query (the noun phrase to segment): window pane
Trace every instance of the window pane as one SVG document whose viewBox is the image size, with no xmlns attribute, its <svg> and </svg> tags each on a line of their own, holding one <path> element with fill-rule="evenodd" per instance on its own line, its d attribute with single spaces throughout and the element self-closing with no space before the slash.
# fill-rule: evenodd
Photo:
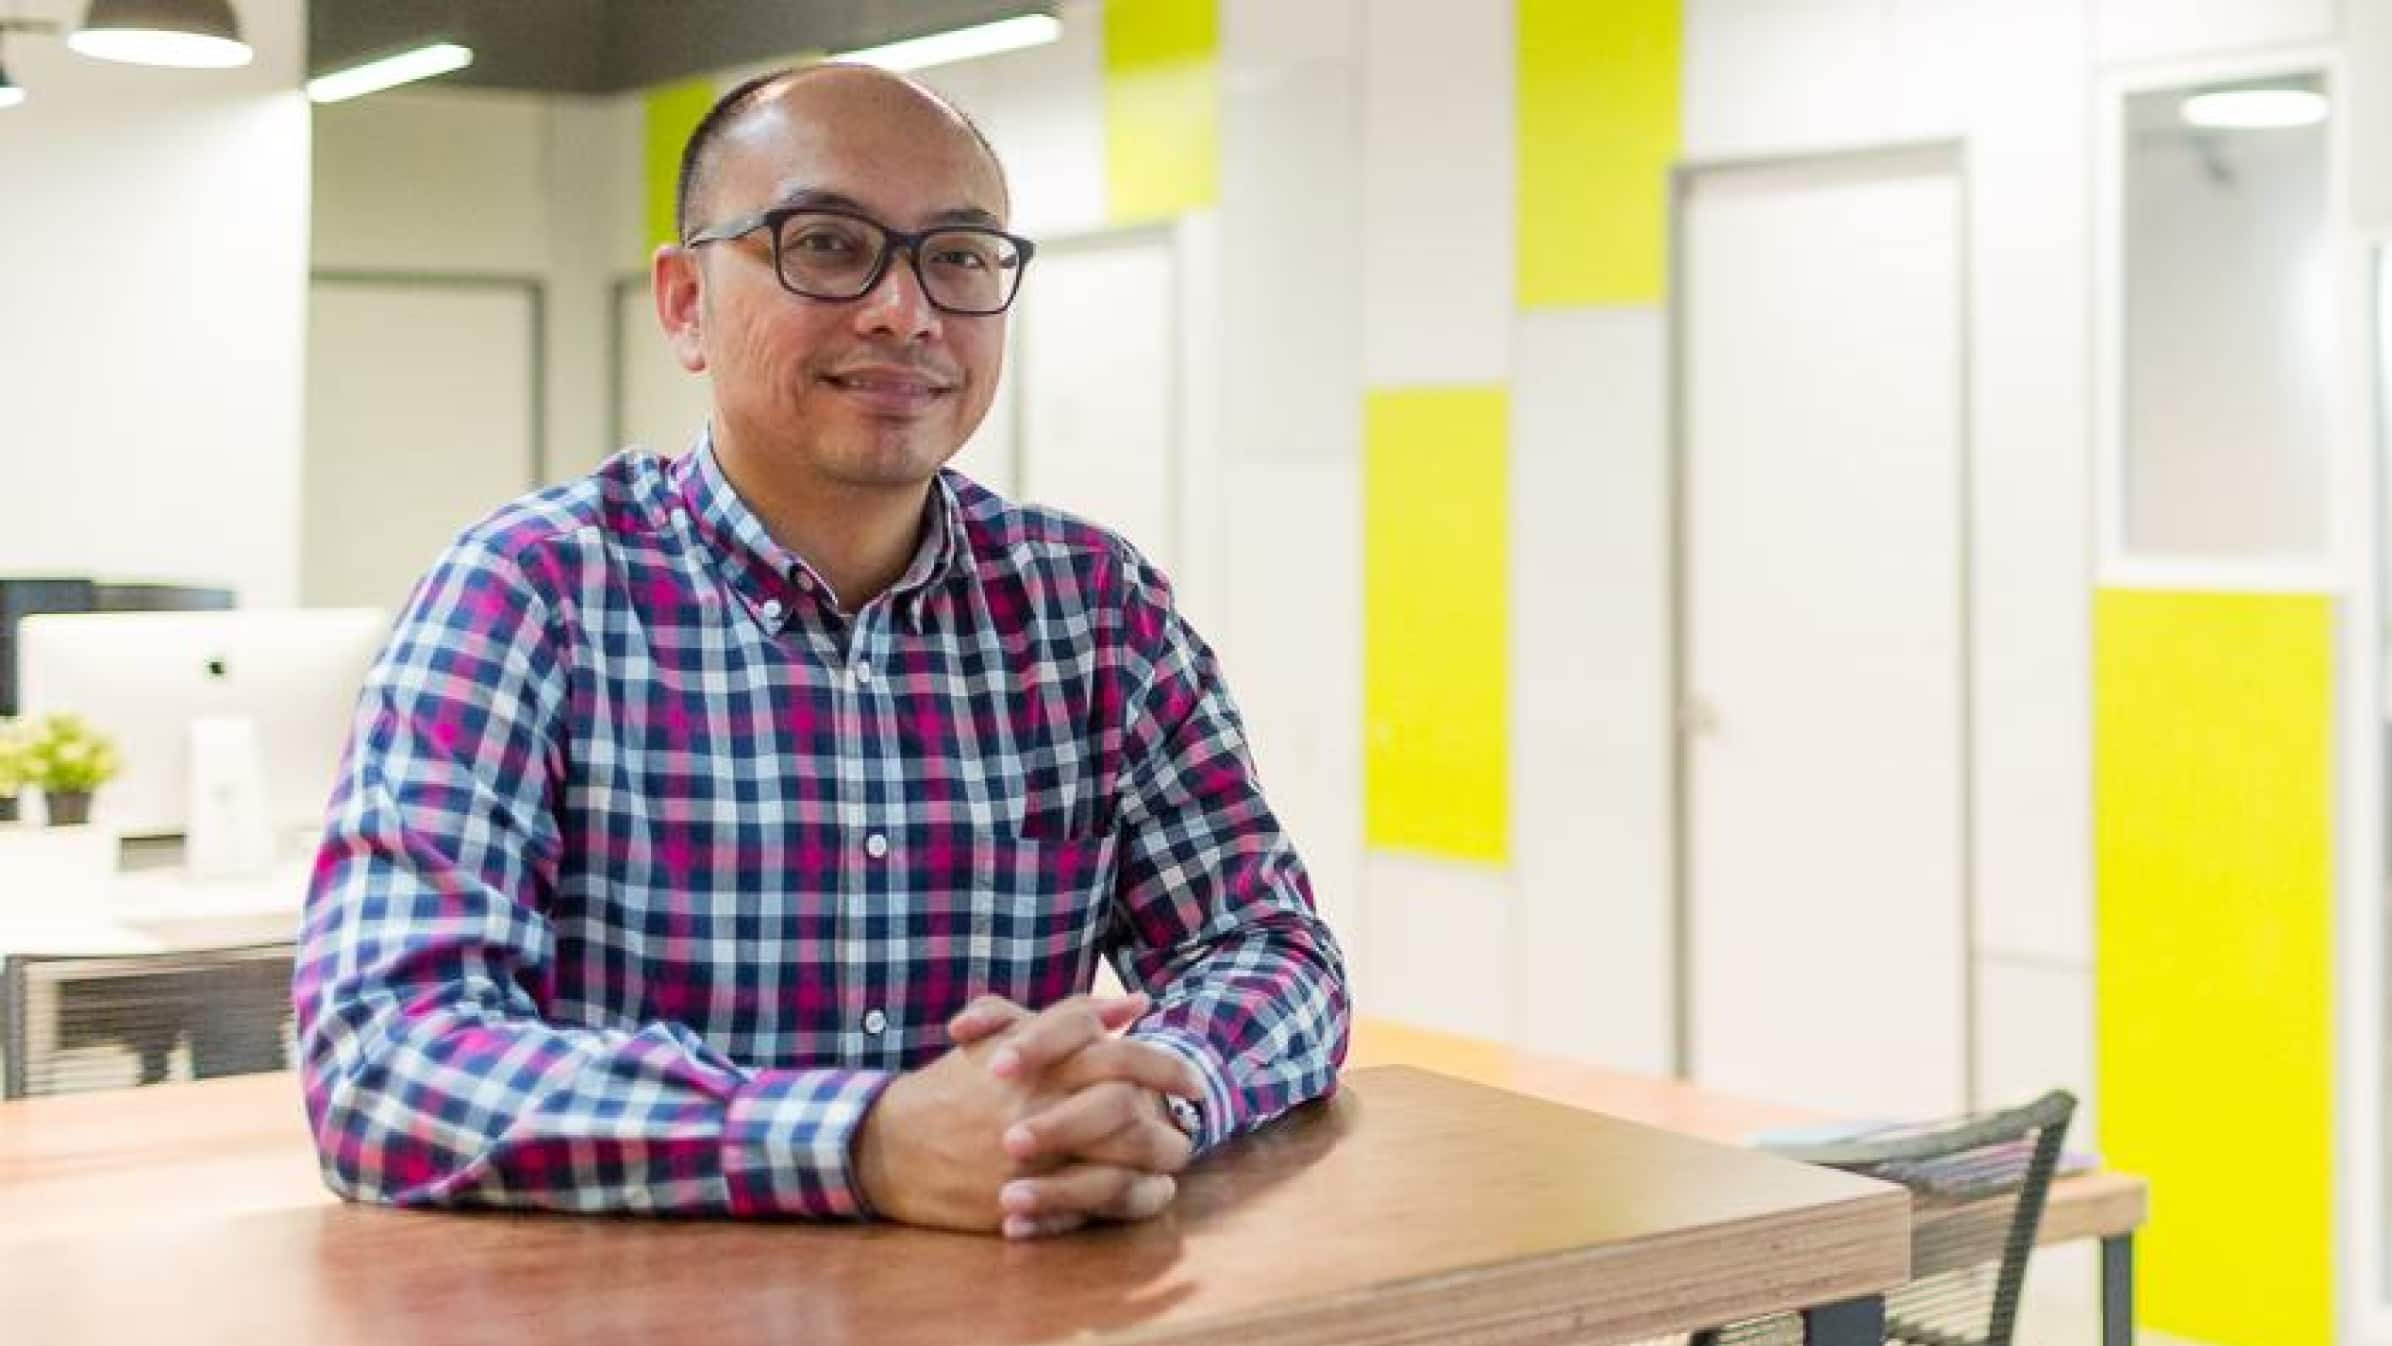
<svg viewBox="0 0 2392 1346">
<path fill-rule="evenodd" d="M 2124 213 L 2125 532 L 2132 552 L 2240 557 L 2317 555 L 2327 549 L 2327 474 L 2333 330 L 2327 200 L 2327 108 L 2318 76 L 2141 93 L 2127 100 Z"/>
</svg>

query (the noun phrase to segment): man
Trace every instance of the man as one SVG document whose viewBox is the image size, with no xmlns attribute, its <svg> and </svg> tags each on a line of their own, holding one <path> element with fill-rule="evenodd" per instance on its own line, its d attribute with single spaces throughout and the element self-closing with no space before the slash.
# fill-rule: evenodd
<svg viewBox="0 0 2392 1346">
<path fill-rule="evenodd" d="M 829 65 L 752 82 L 726 96 L 693 135 L 682 165 L 680 238 L 653 261 L 657 309 L 678 359 L 712 384 L 709 434 L 677 461 L 627 452 L 585 480 L 519 501 L 465 534 L 426 576 L 367 685 L 311 890 L 296 986 L 308 1105 L 329 1183 L 346 1197 L 399 1203 L 883 1218 L 1028 1238 L 1159 1212 L 1191 1157 L 1333 1087 L 1348 1028 L 1342 959 L 1254 779 L 1237 716 L 1206 647 L 1175 612 L 1165 579 L 1113 534 L 1053 512 L 1015 506 L 942 469 L 987 412 L 1000 370 L 1005 317 L 1033 248 L 1003 232 L 1010 202 L 994 153 L 959 113 L 915 83 L 874 70 Z M 1101 955 L 1140 993 L 1114 1001 L 1085 995 Z"/>
</svg>

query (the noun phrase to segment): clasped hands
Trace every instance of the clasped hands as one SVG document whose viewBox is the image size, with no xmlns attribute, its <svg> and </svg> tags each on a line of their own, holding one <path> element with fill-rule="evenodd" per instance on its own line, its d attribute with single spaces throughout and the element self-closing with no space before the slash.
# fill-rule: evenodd
<svg viewBox="0 0 2392 1346">
<path fill-rule="evenodd" d="M 866 1199 L 882 1216 L 908 1224 L 1036 1238 L 1066 1233 L 1094 1220 L 1143 1221 L 1169 1207 L 1192 1144 L 1170 1120 L 1163 1097 L 1201 1098 L 1202 1084 L 1186 1061 L 1162 1049 L 1117 1035 L 1150 1007 L 1146 995 L 1113 998 L 1077 996 L 1035 1013 L 1000 997 L 982 997 L 948 1025 L 955 1048 L 929 1066 L 896 1077 L 864 1119 L 855 1144 L 855 1168 Z"/>
</svg>

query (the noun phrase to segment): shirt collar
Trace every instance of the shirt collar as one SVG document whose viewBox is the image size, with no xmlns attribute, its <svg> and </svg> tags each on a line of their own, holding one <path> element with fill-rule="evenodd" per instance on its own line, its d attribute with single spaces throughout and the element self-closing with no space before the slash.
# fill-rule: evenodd
<svg viewBox="0 0 2392 1346">
<path fill-rule="evenodd" d="M 724 570 L 734 590 L 759 623 L 775 633 L 782 628 L 801 595 L 827 604 L 830 587 L 800 556 L 779 544 L 729 481 L 715 452 L 709 423 L 678 464 L 681 493 L 689 522 Z M 921 630 L 923 605 L 929 592 L 958 572 L 965 554 L 961 504 L 947 471 L 935 476 L 925 507 L 925 527 L 909 566 L 890 590 L 892 605 L 913 630 Z"/>
</svg>

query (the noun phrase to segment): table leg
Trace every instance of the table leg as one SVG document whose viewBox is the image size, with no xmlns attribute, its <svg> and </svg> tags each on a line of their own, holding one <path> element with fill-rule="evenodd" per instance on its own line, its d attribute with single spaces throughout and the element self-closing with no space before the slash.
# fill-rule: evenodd
<svg viewBox="0 0 2392 1346">
<path fill-rule="evenodd" d="M 2134 1335 L 2134 1254 L 2132 1234 L 2126 1234 L 2102 1239 L 2102 1346 L 2132 1346 Z"/>
<path fill-rule="evenodd" d="M 1808 1346 L 1884 1346 L 1885 1305 L 1882 1296 L 1869 1296 L 1804 1311 L 1804 1340 Z"/>
</svg>

